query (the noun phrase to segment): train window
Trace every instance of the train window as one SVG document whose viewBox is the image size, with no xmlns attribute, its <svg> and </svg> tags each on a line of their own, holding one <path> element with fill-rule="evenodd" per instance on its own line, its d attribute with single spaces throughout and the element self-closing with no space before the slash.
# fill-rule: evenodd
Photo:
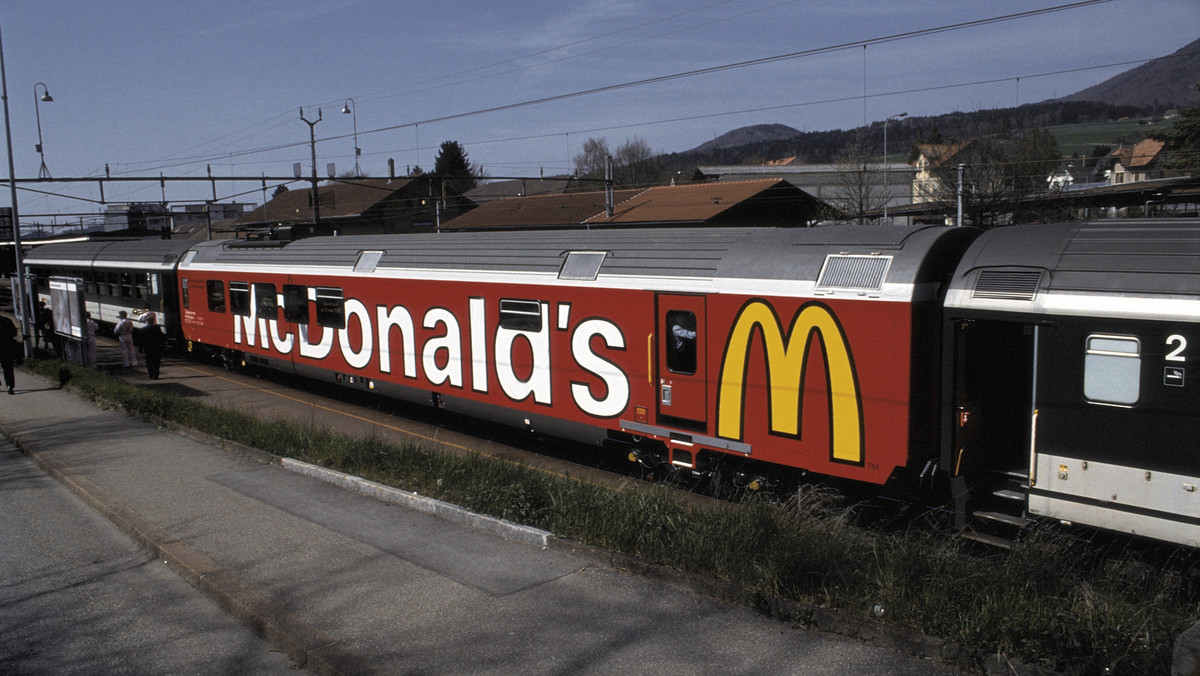
<svg viewBox="0 0 1200 676">
<path fill-rule="evenodd" d="M 316 316 L 318 325 L 328 328 L 345 329 L 344 299 L 343 292 L 341 288 L 317 287 L 315 291 L 316 307 Z"/>
<path fill-rule="evenodd" d="M 308 291 L 307 286 L 283 284 L 284 314 L 285 320 L 292 323 L 309 324 Z"/>
<path fill-rule="evenodd" d="M 256 309 L 256 316 L 265 319 L 277 319 L 278 315 L 278 302 L 276 292 L 275 285 L 270 283 L 256 283 L 254 286 L 254 293 Z"/>
<path fill-rule="evenodd" d="M 542 330 L 541 302 L 534 300 L 525 300 L 503 299 L 500 302 L 500 326 L 506 329 L 519 331 L 538 332 Z"/>
<path fill-rule="evenodd" d="M 120 277 L 120 296 L 126 298 L 133 298 L 133 279 L 129 273 L 122 273 Z"/>
<path fill-rule="evenodd" d="M 567 256 L 560 270 L 559 279 L 589 281 L 596 279 L 600 268 L 607 254 L 606 252 L 570 251 Z"/>
<path fill-rule="evenodd" d="M 188 278 L 183 278 L 180 280 L 181 286 L 181 295 L 182 305 L 184 309 L 190 308 L 190 304 L 188 282 Z"/>
<path fill-rule="evenodd" d="M 1137 403 L 1140 395 L 1140 344 L 1137 338 L 1131 337 L 1094 334 L 1087 337 L 1084 367 L 1084 396 L 1092 403 L 1128 406 Z"/>
<path fill-rule="evenodd" d="M 148 297 L 148 282 L 151 275 L 147 274 L 144 275 L 140 274 L 136 277 L 137 281 L 134 288 L 134 297 L 139 299 Z"/>
<path fill-rule="evenodd" d="M 226 312 L 226 306 L 224 286 L 224 282 L 220 280 L 207 280 L 206 284 L 208 308 L 210 312 L 221 313 Z"/>
<path fill-rule="evenodd" d="M 229 308 L 231 313 L 240 316 L 250 316 L 251 312 L 250 289 L 248 283 L 244 282 L 231 281 L 229 284 Z"/>
<path fill-rule="evenodd" d="M 665 314 L 666 358 L 667 367 L 671 372 L 683 374 L 695 374 L 697 369 L 697 328 L 696 315 L 689 311 L 671 310 Z"/>
</svg>

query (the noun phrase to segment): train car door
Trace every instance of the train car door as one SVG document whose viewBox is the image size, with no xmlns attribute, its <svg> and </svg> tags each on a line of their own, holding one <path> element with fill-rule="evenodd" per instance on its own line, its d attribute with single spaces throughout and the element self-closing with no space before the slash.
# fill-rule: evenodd
<svg viewBox="0 0 1200 676">
<path fill-rule="evenodd" d="M 657 333 L 658 418 L 660 423 L 704 431 L 707 422 L 708 390 L 706 367 L 706 346 L 705 297 L 701 295 L 682 295 L 661 293 L 656 296 Z"/>
<path fill-rule="evenodd" d="M 1036 399 L 1035 383 L 1038 327 L 1018 322 L 967 319 L 954 322 L 953 409 L 952 453 L 949 470 L 951 476 L 965 478 L 967 485 L 983 486 L 1004 484 L 1009 479 L 1028 476 L 1030 465 L 1032 420 Z"/>
</svg>

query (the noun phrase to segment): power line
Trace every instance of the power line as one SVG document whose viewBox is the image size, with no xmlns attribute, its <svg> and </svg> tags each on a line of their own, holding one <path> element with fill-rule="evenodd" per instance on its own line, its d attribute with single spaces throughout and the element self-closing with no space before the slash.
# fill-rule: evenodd
<svg viewBox="0 0 1200 676">
<path fill-rule="evenodd" d="M 382 127 L 359 132 L 359 136 L 490 114 L 648 85 L 825 54 L 922 37 L 1077 9 L 1114 1 L 1110 0 L 1084 0 L 1067 4 L 940 26 L 765 57 L 696 69 L 560 94 L 556 95 Z M 185 161 L 144 169 L 150 170 L 252 155 L 300 147 L 308 144 L 300 141 L 199 158 L 189 162 Z M 322 142 L 349 138 L 349 133 L 317 139 Z"/>
</svg>

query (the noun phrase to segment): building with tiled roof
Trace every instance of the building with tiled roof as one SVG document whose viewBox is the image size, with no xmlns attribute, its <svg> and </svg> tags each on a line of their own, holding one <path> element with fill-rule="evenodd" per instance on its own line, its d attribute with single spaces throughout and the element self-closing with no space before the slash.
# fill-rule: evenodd
<svg viewBox="0 0 1200 676">
<path fill-rule="evenodd" d="M 1162 164 L 1160 158 L 1165 142 L 1152 139 L 1146 139 L 1131 147 L 1122 147 L 1112 152 L 1109 157 L 1113 159 L 1113 165 L 1110 177 L 1110 184 L 1114 185 L 1145 181 L 1163 177 Z"/>
<path fill-rule="evenodd" d="M 292 189 L 281 193 L 236 221 L 233 226 L 244 231 L 269 231 L 273 233 L 288 233 L 291 238 L 316 234 L 379 234 L 434 230 L 440 223 L 461 213 L 468 208 L 468 201 L 457 195 L 442 195 L 440 186 L 427 177 L 340 179 L 318 186 L 320 214 L 320 228 L 315 228 L 311 198 L 312 188 Z"/>
<path fill-rule="evenodd" d="M 508 198 L 491 201 L 443 225 L 445 229 L 465 230 L 487 228 L 528 228 L 662 225 L 739 225 L 806 226 L 821 217 L 825 207 L 819 200 L 780 179 L 761 179 L 751 181 L 695 183 L 613 191 L 611 203 L 603 191 L 569 193 L 558 195 Z"/>
<path fill-rule="evenodd" d="M 911 164 L 915 171 L 912 180 L 912 203 L 920 203 L 936 201 L 941 190 L 941 168 L 961 162 L 968 163 L 966 156 L 974 145 L 973 141 L 948 144 L 920 143 L 914 146 Z"/>
</svg>

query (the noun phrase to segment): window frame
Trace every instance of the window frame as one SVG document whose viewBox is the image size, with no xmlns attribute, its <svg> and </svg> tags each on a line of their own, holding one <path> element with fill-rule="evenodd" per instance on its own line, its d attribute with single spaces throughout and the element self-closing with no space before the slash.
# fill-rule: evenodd
<svg viewBox="0 0 1200 676">
<path fill-rule="evenodd" d="M 1129 408 L 1135 406 L 1140 401 L 1141 369 L 1142 354 L 1141 341 L 1137 336 L 1094 333 L 1086 336 L 1084 343 L 1084 356 L 1082 389 L 1084 397 L 1088 403 Z M 1119 343 L 1131 346 L 1132 350 L 1117 350 Z"/>
</svg>

